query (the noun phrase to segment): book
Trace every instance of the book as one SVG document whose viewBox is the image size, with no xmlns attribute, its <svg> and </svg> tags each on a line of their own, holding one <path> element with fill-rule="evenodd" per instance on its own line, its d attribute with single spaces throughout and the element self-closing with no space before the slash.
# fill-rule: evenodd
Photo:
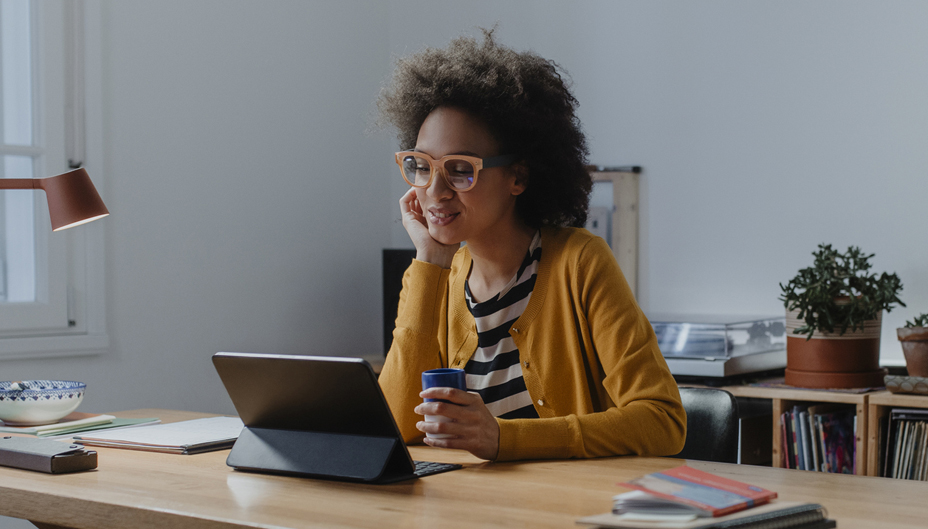
<svg viewBox="0 0 928 529">
<path fill-rule="evenodd" d="M 836 527 L 836 522 L 827 518 L 827 511 L 819 504 L 778 501 L 715 518 L 701 518 L 685 520 L 652 520 L 633 516 L 608 513 L 584 517 L 576 520 L 577 524 L 619 529 L 789 529 L 828 529 Z"/>
<path fill-rule="evenodd" d="M 788 430 L 786 417 L 787 415 L 785 412 L 781 414 L 780 424 L 781 434 L 781 456 L 783 467 L 788 469 L 792 467 L 790 463 L 788 436 Z"/>
<path fill-rule="evenodd" d="M 820 459 L 820 468 L 822 472 L 832 472 L 828 464 L 825 456 L 826 452 L 822 430 L 822 415 L 815 415 L 814 418 L 817 448 Z"/>
<path fill-rule="evenodd" d="M 801 445 L 801 433 L 799 427 L 799 418 L 800 406 L 794 406 L 790 415 L 790 419 L 793 432 L 793 446 L 796 456 L 795 460 L 796 468 L 801 470 L 805 470 L 805 467 Z"/>
<path fill-rule="evenodd" d="M 821 426 L 824 448 L 824 459 L 831 473 L 840 473 L 853 474 L 855 467 L 856 437 L 855 425 L 856 413 L 851 411 L 821 414 Z"/>
<path fill-rule="evenodd" d="M 820 463 L 820 459 L 818 449 L 818 438 L 815 425 L 815 418 L 811 411 L 811 406 L 810 409 L 806 416 L 807 425 L 809 430 L 809 450 L 812 457 L 813 465 L 812 470 L 821 472 L 822 471 Z"/>
<path fill-rule="evenodd" d="M 777 497 L 777 493 L 749 484 L 725 478 L 684 465 L 618 484 L 643 492 L 652 497 L 688 505 L 696 516 L 708 516 L 717 517 L 766 503 Z"/>
<path fill-rule="evenodd" d="M 244 425 L 239 417 L 211 417 L 171 423 L 122 429 L 98 435 L 74 436 L 74 442 L 88 446 L 109 447 L 179 454 L 192 454 L 229 448 L 234 444 Z"/>
<path fill-rule="evenodd" d="M 808 425 L 808 412 L 804 410 L 799 412 L 798 420 L 801 437 L 802 450 L 804 465 L 804 470 L 816 471 L 811 455 L 811 440 L 810 431 Z"/>
</svg>

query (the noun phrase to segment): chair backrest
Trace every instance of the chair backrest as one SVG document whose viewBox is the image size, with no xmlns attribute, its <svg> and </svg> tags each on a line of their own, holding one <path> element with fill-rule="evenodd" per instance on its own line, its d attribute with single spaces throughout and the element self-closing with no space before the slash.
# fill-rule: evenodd
<svg viewBox="0 0 928 529">
<path fill-rule="evenodd" d="M 733 395 L 725 390 L 712 388 L 680 388 L 681 399 L 687 415 L 687 431 L 684 449 L 674 457 L 719 462 L 737 463 L 737 456 L 739 429 L 737 401 Z"/>
</svg>

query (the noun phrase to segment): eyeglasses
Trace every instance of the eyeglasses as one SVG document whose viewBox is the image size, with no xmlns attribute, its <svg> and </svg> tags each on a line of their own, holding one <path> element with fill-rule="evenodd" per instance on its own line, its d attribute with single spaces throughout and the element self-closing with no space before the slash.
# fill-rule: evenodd
<svg viewBox="0 0 928 529">
<path fill-rule="evenodd" d="M 515 155 L 503 155 L 487 158 L 481 158 L 464 155 L 448 155 L 436 160 L 423 153 L 411 151 L 403 151 L 395 154 L 395 158 L 404 179 L 410 186 L 421 188 L 431 185 L 435 171 L 439 171 L 449 187 L 458 192 L 468 191 L 476 185 L 479 170 L 510 165 L 519 158 Z"/>
</svg>

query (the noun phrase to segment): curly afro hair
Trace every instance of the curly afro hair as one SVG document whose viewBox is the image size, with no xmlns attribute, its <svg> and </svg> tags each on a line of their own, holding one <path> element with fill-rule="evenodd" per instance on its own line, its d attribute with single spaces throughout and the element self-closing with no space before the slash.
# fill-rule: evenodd
<svg viewBox="0 0 928 529">
<path fill-rule="evenodd" d="M 531 52 L 518 52 L 495 43 L 492 30 L 484 30 L 483 44 L 468 36 L 455 39 L 444 49 L 427 48 L 421 52 L 398 61 L 391 84 L 384 88 L 377 102 L 382 121 L 396 125 L 401 148 L 411 148 L 415 145 L 420 127 L 430 112 L 441 106 L 457 107 L 476 116 L 485 122 L 501 149 L 500 154 L 516 154 L 527 169 L 528 183 L 527 190 L 517 198 L 517 213 L 529 226 L 583 226 L 586 220 L 592 180 L 585 166 L 587 147 L 575 110 L 578 105 L 558 65 Z"/>
</svg>

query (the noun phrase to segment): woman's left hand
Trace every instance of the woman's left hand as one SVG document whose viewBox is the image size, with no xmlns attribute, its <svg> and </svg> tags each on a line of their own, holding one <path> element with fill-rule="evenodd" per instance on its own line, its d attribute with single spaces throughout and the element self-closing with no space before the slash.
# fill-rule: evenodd
<svg viewBox="0 0 928 529">
<path fill-rule="evenodd" d="M 452 437 L 440 438 L 425 437 L 424 441 L 426 445 L 443 448 L 463 449 L 482 459 L 493 460 L 497 457 L 499 449 L 499 427 L 495 417 L 491 414 L 479 395 L 453 388 L 435 387 L 420 392 L 420 397 L 430 399 L 442 399 L 451 402 L 423 402 L 414 409 L 415 413 L 422 415 L 439 415 L 449 418 L 451 422 L 431 422 L 419 421 L 416 426 L 422 432 L 436 434 L 447 434 Z"/>
</svg>

